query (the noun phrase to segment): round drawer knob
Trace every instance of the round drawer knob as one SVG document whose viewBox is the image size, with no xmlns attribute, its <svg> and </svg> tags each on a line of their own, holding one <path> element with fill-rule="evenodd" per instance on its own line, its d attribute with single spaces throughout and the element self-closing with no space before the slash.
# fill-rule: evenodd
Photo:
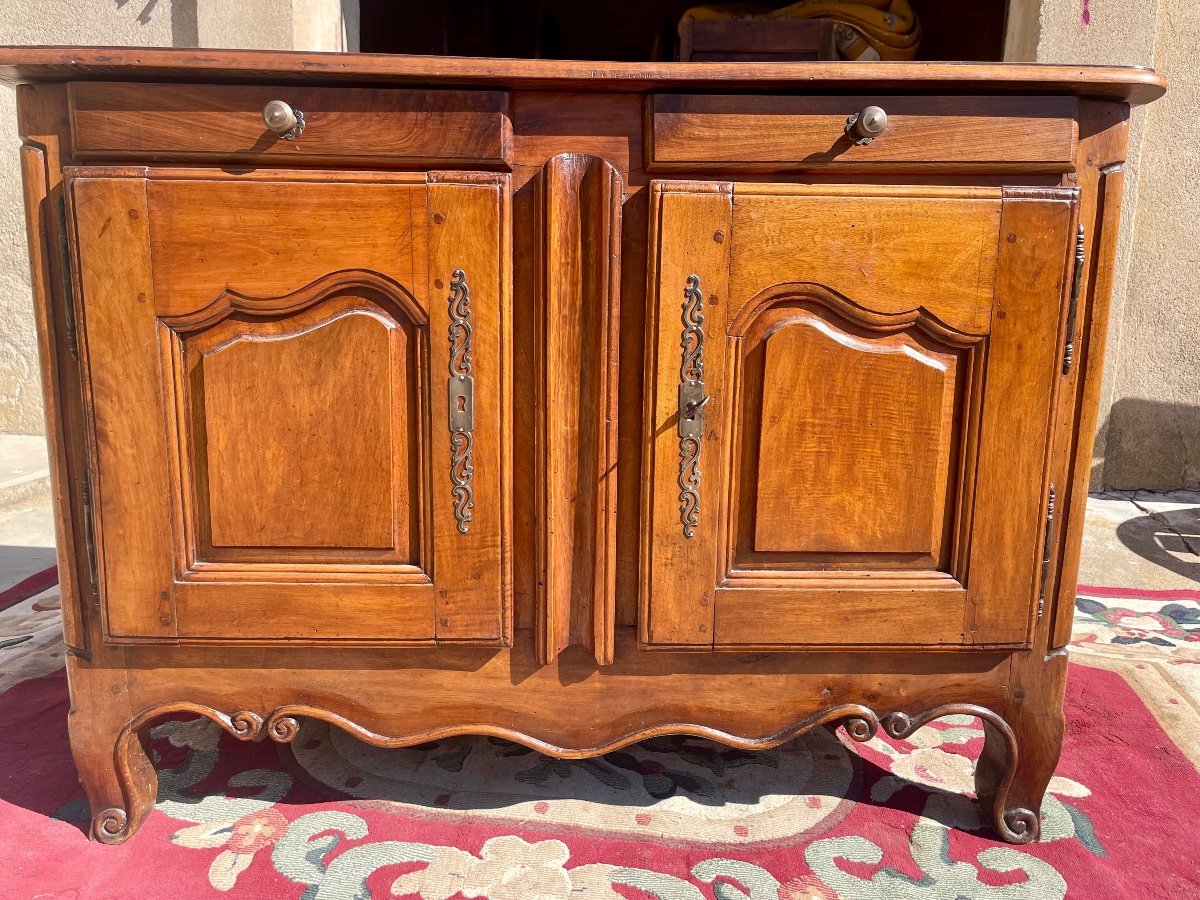
<svg viewBox="0 0 1200 900">
<path fill-rule="evenodd" d="M 295 140 L 303 131 L 305 124 L 303 113 L 282 100 L 272 100 L 264 106 L 262 115 L 264 123 L 272 131 L 287 140 Z"/>
<path fill-rule="evenodd" d="M 864 145 L 869 143 L 884 131 L 888 123 L 888 117 L 885 110 L 877 106 L 868 106 L 847 118 L 845 132 L 856 145 Z"/>
</svg>

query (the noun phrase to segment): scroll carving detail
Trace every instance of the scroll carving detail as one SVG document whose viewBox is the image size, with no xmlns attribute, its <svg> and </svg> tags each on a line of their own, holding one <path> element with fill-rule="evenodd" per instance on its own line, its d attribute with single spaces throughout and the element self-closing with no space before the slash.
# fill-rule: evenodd
<svg viewBox="0 0 1200 900">
<path fill-rule="evenodd" d="M 636 742 L 663 734 L 690 734 L 746 750 L 763 750 L 779 746 L 817 727 L 843 725 L 849 738 L 861 743 L 873 739 L 881 729 L 892 738 L 905 739 L 930 722 L 949 715 L 978 716 L 1003 739 L 1006 764 L 990 796 L 992 825 L 1005 841 L 1021 844 L 1037 840 L 1040 818 L 1034 810 L 1007 805 L 1021 756 L 1015 732 L 1001 716 L 986 707 L 965 703 L 946 704 L 915 715 L 896 710 L 883 715 L 862 704 L 850 703 L 827 707 L 773 734 L 760 737 L 743 737 L 706 725 L 687 723 L 649 724 L 588 747 L 562 747 L 506 726 L 467 723 L 395 736 L 381 735 L 333 711 L 306 705 L 279 705 L 265 716 L 247 709 L 228 714 L 199 703 L 179 702 L 146 708 L 120 731 L 114 753 L 117 777 L 127 807 L 132 807 L 137 776 L 132 744 L 154 719 L 173 712 L 189 712 L 209 718 L 239 740 L 251 740 L 262 734 L 281 744 L 293 741 L 299 732 L 299 717 L 315 718 L 339 727 L 368 744 L 386 748 L 405 747 L 462 734 L 486 735 L 510 740 L 545 754 L 561 758 L 586 758 L 612 752 Z M 112 807 L 97 811 L 92 822 L 92 837 L 103 843 L 122 843 L 141 823 L 131 821 L 128 809 Z"/>
</svg>

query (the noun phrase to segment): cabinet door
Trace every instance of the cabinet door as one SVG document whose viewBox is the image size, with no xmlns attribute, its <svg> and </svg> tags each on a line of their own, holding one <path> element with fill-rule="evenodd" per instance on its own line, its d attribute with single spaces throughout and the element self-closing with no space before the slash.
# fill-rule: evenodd
<svg viewBox="0 0 1200 900">
<path fill-rule="evenodd" d="M 1039 588 L 1048 489 L 1045 464 L 1075 193 L 1069 190 L 1016 192 L 999 189 L 697 184 L 654 184 L 654 265 L 649 315 L 641 639 L 646 647 L 774 648 L 836 646 L 888 647 L 1019 646 L 1027 643 Z"/>
<path fill-rule="evenodd" d="M 69 171 L 92 440 L 95 545 L 106 635 L 113 641 L 312 641 L 504 643 L 508 631 L 502 558 L 505 412 L 506 244 L 504 178 L 400 176 L 223 176 L 209 173 L 79 169 Z"/>
</svg>

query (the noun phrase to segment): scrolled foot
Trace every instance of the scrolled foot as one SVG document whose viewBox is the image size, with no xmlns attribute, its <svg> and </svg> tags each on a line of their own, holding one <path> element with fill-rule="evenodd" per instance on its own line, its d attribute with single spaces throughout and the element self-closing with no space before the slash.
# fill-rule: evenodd
<svg viewBox="0 0 1200 900">
<path fill-rule="evenodd" d="M 77 699 L 68 719 L 72 753 L 93 814 L 89 829 L 90 838 L 104 844 L 119 844 L 131 837 L 152 810 L 156 793 L 157 779 L 147 751 L 148 734 L 134 723 L 121 720 L 127 709 L 111 709 L 99 703 L 93 704 Z"/>
<path fill-rule="evenodd" d="M 976 771 L 976 791 L 981 805 L 988 814 L 996 831 L 1006 841 L 1017 844 L 1030 843 L 1039 840 L 1041 821 L 1040 812 L 1042 800 L 1057 763 L 1061 749 L 1063 722 L 1061 712 L 1041 715 L 1026 714 L 1014 717 L 1012 725 L 1000 718 L 984 719 L 985 742 Z"/>
<path fill-rule="evenodd" d="M 885 733 L 896 739 L 906 739 L 919 728 L 936 719 L 951 715 L 977 716 L 984 725 L 985 745 L 976 769 L 976 787 L 980 805 L 1000 837 L 1008 843 L 1023 844 L 1036 841 L 1040 834 L 1040 801 L 1056 764 L 1061 740 L 1061 729 L 1046 728 L 1046 720 L 1038 720 L 1038 727 L 1030 728 L 1028 722 L 1017 722 L 1026 732 L 1020 732 L 997 713 L 985 707 L 969 704 L 949 704 L 912 716 L 899 710 L 882 717 L 880 724 Z"/>
<path fill-rule="evenodd" d="M 130 837 L 129 819 L 125 809 L 110 807 L 99 812 L 92 820 L 90 836 L 94 840 L 101 843 L 113 845 L 122 843 Z"/>
<path fill-rule="evenodd" d="M 998 811 L 993 824 L 1000 836 L 1007 842 L 1015 844 L 1022 844 L 1036 842 L 1040 835 L 1040 816 L 1029 809 L 1021 807 L 1002 811 Z"/>
<path fill-rule="evenodd" d="M 78 700 L 68 719 L 73 757 L 94 814 L 90 828 L 91 839 L 107 844 L 119 844 L 130 838 L 137 831 L 153 809 L 157 786 L 157 777 L 149 754 L 149 735 L 153 720 L 168 713 L 186 712 L 206 716 L 239 740 L 250 740 L 262 732 L 263 716 L 251 711 L 238 711 L 229 715 L 202 704 L 186 701 L 147 707 L 127 721 L 122 721 L 122 714 L 127 714 L 128 708 L 109 708 L 101 704 L 89 705 Z"/>
</svg>

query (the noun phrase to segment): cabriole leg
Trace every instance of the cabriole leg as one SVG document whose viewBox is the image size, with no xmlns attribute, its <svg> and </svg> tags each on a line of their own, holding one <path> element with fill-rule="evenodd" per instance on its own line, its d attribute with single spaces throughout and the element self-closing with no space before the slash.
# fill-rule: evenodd
<svg viewBox="0 0 1200 900">
<path fill-rule="evenodd" d="M 1007 719 L 984 720 L 985 744 L 975 773 L 976 791 L 985 814 L 1005 840 L 1015 843 L 1035 842 L 1040 835 L 1041 804 L 1060 757 L 1065 727 L 1063 707 L 1066 667 L 1065 656 L 1051 656 L 1037 677 L 1026 679 L 1032 688 L 1008 710 Z"/>
<path fill-rule="evenodd" d="M 152 810 L 156 796 L 157 777 L 148 753 L 149 724 L 136 729 L 130 721 L 128 704 L 121 703 L 103 704 L 105 699 L 120 700 L 109 691 L 73 691 L 72 706 L 68 722 L 72 754 L 90 804 L 91 812 L 90 837 L 103 843 L 114 844 L 123 842 L 137 830 Z"/>
</svg>

